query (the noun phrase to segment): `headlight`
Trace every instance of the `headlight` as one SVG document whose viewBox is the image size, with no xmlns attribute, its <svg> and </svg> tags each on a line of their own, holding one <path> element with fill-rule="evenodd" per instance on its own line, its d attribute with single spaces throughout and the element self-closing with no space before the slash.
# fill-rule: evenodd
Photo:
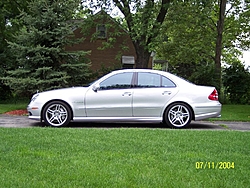
<svg viewBox="0 0 250 188">
<path fill-rule="evenodd" d="M 40 94 L 36 94 L 32 96 L 31 101 L 32 102 L 34 102 L 37 98 L 39 95 Z"/>
</svg>

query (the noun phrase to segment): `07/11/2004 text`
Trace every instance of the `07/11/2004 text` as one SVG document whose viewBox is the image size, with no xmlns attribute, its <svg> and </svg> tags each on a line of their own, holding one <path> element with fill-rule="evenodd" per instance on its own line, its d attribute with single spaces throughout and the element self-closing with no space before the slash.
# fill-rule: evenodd
<svg viewBox="0 0 250 188">
<path fill-rule="evenodd" d="M 234 169 L 235 167 L 235 163 L 233 162 L 196 162 L 195 165 L 196 169 Z"/>
</svg>

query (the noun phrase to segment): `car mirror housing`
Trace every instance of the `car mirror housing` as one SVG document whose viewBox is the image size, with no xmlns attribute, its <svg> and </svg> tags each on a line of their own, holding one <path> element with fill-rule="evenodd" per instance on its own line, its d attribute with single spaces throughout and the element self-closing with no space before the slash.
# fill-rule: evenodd
<svg viewBox="0 0 250 188">
<path fill-rule="evenodd" d="M 92 89 L 95 93 L 96 92 L 100 89 L 100 86 L 101 85 L 97 84 L 93 86 Z"/>
</svg>

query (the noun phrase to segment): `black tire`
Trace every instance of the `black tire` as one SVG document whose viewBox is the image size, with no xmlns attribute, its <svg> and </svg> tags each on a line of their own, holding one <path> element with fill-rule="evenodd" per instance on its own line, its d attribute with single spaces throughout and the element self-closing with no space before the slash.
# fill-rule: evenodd
<svg viewBox="0 0 250 188">
<path fill-rule="evenodd" d="M 169 127 L 174 128 L 181 128 L 188 127 L 192 119 L 192 112 L 190 108 L 187 104 L 181 103 L 174 103 L 167 107 L 167 108 L 164 115 L 165 122 Z"/>
<path fill-rule="evenodd" d="M 66 103 L 59 101 L 52 101 L 46 105 L 43 111 L 43 119 L 45 124 L 49 126 L 56 127 L 60 127 L 67 126 L 71 120 L 72 115 L 69 107 Z"/>
</svg>

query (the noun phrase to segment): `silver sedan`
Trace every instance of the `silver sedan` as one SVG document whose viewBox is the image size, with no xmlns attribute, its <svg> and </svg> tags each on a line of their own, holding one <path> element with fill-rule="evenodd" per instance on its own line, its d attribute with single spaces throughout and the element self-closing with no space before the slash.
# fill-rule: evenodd
<svg viewBox="0 0 250 188">
<path fill-rule="evenodd" d="M 48 91 L 35 94 L 32 98 L 27 108 L 29 113 L 29 118 L 42 121 L 47 125 L 56 127 L 65 126 L 71 122 L 158 122 L 162 122 L 173 128 L 181 128 L 186 127 L 190 124 L 191 120 L 200 120 L 220 116 L 221 109 L 221 105 L 218 99 L 218 93 L 214 87 L 200 86 L 193 84 L 179 77 L 167 72 L 145 69 L 128 69 L 122 70 L 114 71 L 106 75 L 87 87 L 75 87 Z"/>
</svg>

